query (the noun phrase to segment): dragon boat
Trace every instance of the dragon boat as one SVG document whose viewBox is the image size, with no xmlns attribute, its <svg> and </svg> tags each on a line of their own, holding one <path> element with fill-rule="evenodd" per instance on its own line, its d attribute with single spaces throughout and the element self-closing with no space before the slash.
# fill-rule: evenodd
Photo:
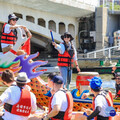
<svg viewBox="0 0 120 120">
<path fill-rule="evenodd" d="M 39 61 L 41 60 L 30 62 L 30 60 L 35 58 L 40 54 L 38 53 L 32 54 L 27 57 L 25 56 L 27 55 L 22 55 L 18 56 L 11 52 L 12 51 L 7 52 L 7 53 L 0 56 L 0 73 L 1 75 L 4 70 L 8 69 L 12 70 L 15 74 L 16 75 L 20 72 L 26 72 L 26 75 L 27 73 L 29 79 L 31 79 L 31 82 L 28 84 L 31 88 L 31 90 L 35 95 L 37 99 L 37 104 L 39 107 L 44 106 L 48 107 L 48 103 L 51 95 L 50 93 L 50 89 L 45 81 L 41 79 L 40 75 L 42 75 L 44 73 L 45 69 L 42 69 L 38 71 L 36 70 L 38 66 L 39 67 L 48 63 L 47 61 Z M 81 111 L 82 108 L 88 108 L 92 109 L 92 99 L 90 98 L 84 99 L 86 100 L 81 99 L 83 92 L 81 94 L 77 94 L 79 93 L 79 89 L 78 88 L 71 91 L 71 92 L 73 96 L 74 102 L 74 106 L 73 110 L 76 111 Z M 16 51 L 17 51 L 20 46 L 27 40 L 27 38 L 22 36 L 22 32 L 21 29 L 17 29 L 18 36 L 17 43 L 14 45 L 13 50 Z M 120 100 L 114 100 L 114 107 L 116 111 L 119 109 L 120 109 Z M 84 90 L 84 92 L 88 92 L 88 90 Z"/>
</svg>

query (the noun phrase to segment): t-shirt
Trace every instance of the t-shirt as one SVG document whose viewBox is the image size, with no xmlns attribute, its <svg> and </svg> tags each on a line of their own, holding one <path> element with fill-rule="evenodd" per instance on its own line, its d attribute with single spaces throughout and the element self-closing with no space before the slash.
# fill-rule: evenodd
<svg viewBox="0 0 120 120">
<path fill-rule="evenodd" d="M 5 103 L 7 103 L 13 105 L 17 103 L 18 102 L 20 98 L 21 92 L 20 88 L 17 86 L 11 86 L 4 91 L 6 92 L 2 92 L 4 93 L 0 96 L 0 100 L 2 101 L 2 104 L 0 104 L 0 106 L 3 105 Z M 28 120 L 28 117 L 21 116 L 13 114 L 12 114 L 9 112 L 5 111 L 5 114 L 1 117 L 5 120 L 11 120 L 12 117 L 12 120 Z M 31 92 L 30 91 L 31 99 L 32 111 L 35 111 L 37 108 L 36 103 L 36 99 L 35 95 Z"/>
<path fill-rule="evenodd" d="M 66 110 L 68 106 L 67 98 L 66 93 L 62 91 L 60 91 L 56 92 L 53 96 L 53 98 L 51 104 L 52 109 L 54 105 L 59 105 L 60 107 L 60 111 L 66 111 Z"/>
<path fill-rule="evenodd" d="M 109 117 L 106 115 L 106 111 L 105 110 L 108 106 L 108 104 L 106 98 L 102 95 L 98 95 L 95 99 L 95 110 L 97 106 L 100 106 L 102 109 L 100 113 L 98 114 L 105 117 Z"/>
</svg>

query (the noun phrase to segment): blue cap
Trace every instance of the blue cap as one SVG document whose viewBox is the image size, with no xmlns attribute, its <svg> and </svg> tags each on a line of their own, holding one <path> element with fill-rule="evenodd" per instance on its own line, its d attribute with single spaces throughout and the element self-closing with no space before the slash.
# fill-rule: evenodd
<svg viewBox="0 0 120 120">
<path fill-rule="evenodd" d="M 97 90 L 101 88 L 102 83 L 102 79 L 99 77 L 95 77 L 97 76 L 93 77 L 92 79 L 88 79 L 89 82 L 90 80 L 90 87 L 93 89 Z"/>
<path fill-rule="evenodd" d="M 60 76 L 57 75 L 53 77 L 53 80 L 52 78 L 53 83 L 62 84 L 63 84 L 63 78 L 64 77 Z"/>
</svg>

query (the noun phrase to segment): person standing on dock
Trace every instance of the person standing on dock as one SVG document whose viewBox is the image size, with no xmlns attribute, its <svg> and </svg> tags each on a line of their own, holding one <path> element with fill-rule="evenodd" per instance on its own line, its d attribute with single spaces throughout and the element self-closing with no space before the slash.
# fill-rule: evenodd
<svg viewBox="0 0 120 120">
<path fill-rule="evenodd" d="M 109 109 L 111 108 L 115 109 L 111 106 L 113 106 L 113 102 L 112 93 L 110 91 L 104 90 L 101 89 L 102 81 L 100 77 L 96 77 L 96 76 L 89 80 L 90 82 L 91 91 L 94 95 L 93 102 L 93 110 L 92 115 L 91 113 L 88 117 L 86 114 L 86 116 L 84 115 L 79 118 L 81 120 L 90 120 L 94 118 L 94 120 L 112 120 L 112 116 L 111 118 L 109 112 L 108 107 Z"/>
<path fill-rule="evenodd" d="M 3 53 L 5 53 L 9 51 L 15 44 L 17 40 L 17 33 L 16 28 L 18 28 L 18 27 L 23 29 L 26 33 L 24 34 L 27 34 L 29 39 L 30 37 L 31 39 L 32 35 L 28 29 L 26 29 L 28 28 L 22 25 L 16 25 L 16 21 L 17 22 L 19 18 L 14 14 L 9 14 L 8 19 L 8 23 L 5 23 L 3 26 L 2 31 L 1 42 L 1 46 Z"/>
<path fill-rule="evenodd" d="M 25 72 L 20 72 L 17 77 L 16 82 L 16 86 L 11 86 L 6 89 L 5 92 L 4 91 L 0 97 L 0 105 L 1 107 L 4 103 L 5 114 L 4 112 L 3 116 L 0 116 L 0 120 L 28 120 L 28 116 L 31 114 L 35 113 L 35 112 L 37 108 L 36 103 L 36 99 L 35 95 L 31 92 L 25 89 L 24 88 L 27 83 L 30 82 L 30 81 L 27 76 Z"/>
<path fill-rule="evenodd" d="M 56 49 L 57 49 L 59 53 L 58 54 L 58 64 L 57 64 L 59 67 L 60 73 L 64 80 L 64 86 L 62 87 L 69 89 L 69 85 L 71 81 L 72 73 L 72 69 L 71 69 L 73 66 L 73 61 L 74 61 L 78 72 L 80 72 L 79 66 L 77 60 L 77 53 L 75 47 L 73 45 L 72 40 L 74 39 L 70 33 L 69 32 L 65 32 L 64 35 L 61 36 L 61 38 L 63 41 L 62 43 L 58 44 L 57 44 L 54 42 L 52 42 L 52 43 L 55 48 Z"/>
<path fill-rule="evenodd" d="M 73 104 L 73 99 L 72 94 L 68 91 L 63 89 L 63 78 L 60 76 L 57 75 L 53 77 L 52 80 L 48 79 L 48 86 L 52 88 L 54 91 L 54 93 L 51 98 L 49 104 L 49 111 L 47 115 L 42 119 L 44 120 L 50 120 L 48 119 L 55 120 L 70 120 L 72 116 Z"/>
</svg>

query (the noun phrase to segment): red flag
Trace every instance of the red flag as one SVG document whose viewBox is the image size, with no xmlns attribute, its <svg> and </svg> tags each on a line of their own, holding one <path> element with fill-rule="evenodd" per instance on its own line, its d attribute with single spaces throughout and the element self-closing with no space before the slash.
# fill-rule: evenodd
<svg viewBox="0 0 120 120">
<path fill-rule="evenodd" d="M 24 44 L 21 49 L 23 50 L 28 54 L 26 55 L 30 55 L 30 38 L 28 38 L 28 39 Z"/>
</svg>

